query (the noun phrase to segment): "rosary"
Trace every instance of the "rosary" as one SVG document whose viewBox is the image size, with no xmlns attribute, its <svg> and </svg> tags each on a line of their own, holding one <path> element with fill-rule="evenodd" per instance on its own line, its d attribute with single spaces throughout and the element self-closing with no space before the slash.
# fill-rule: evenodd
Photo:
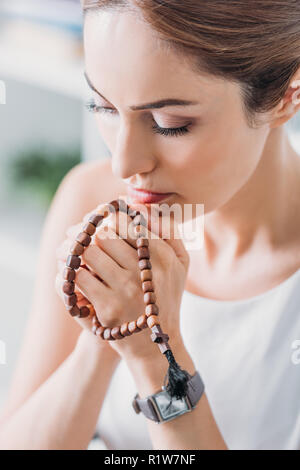
<svg viewBox="0 0 300 470">
<path fill-rule="evenodd" d="M 159 309 L 156 303 L 156 297 L 152 280 L 152 266 L 150 260 L 149 241 L 142 229 L 147 226 L 144 216 L 140 211 L 132 209 L 121 199 L 116 199 L 107 204 L 104 209 L 90 216 L 82 231 L 78 234 L 67 258 L 63 274 L 64 283 L 62 287 L 64 295 L 64 304 L 70 315 L 74 317 L 85 318 L 91 315 L 93 324 L 92 332 L 101 339 L 110 341 L 119 340 L 138 332 L 148 327 L 152 330 L 151 340 L 158 345 L 161 353 L 167 358 L 169 365 L 166 377 L 168 381 L 166 389 L 172 398 L 181 399 L 187 394 L 187 382 L 190 377 L 188 372 L 181 369 L 175 359 L 168 342 L 169 336 L 162 331 L 158 317 Z M 77 306 L 77 296 L 75 292 L 75 272 L 81 265 L 81 256 L 84 250 L 91 242 L 96 229 L 112 211 L 123 212 L 129 215 L 135 227 L 136 241 L 138 260 L 144 296 L 145 312 L 135 320 L 111 328 L 101 325 L 92 303 L 81 307 Z"/>
</svg>

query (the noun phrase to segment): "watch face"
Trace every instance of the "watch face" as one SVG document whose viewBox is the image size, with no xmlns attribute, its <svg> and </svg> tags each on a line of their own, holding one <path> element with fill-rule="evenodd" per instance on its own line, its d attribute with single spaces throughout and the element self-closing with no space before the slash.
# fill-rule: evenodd
<svg viewBox="0 0 300 470">
<path fill-rule="evenodd" d="M 184 413 L 190 410 L 185 399 L 175 399 L 174 397 L 171 404 L 171 398 L 167 391 L 162 391 L 153 397 L 155 401 L 161 415 L 164 421 L 171 419 L 174 417 Z"/>
</svg>

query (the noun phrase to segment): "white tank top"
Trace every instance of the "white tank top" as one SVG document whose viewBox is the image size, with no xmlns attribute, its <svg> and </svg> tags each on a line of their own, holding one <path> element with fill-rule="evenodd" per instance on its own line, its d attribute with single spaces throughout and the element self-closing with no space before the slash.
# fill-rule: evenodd
<svg viewBox="0 0 300 470">
<path fill-rule="evenodd" d="M 223 301 L 204 298 L 186 291 L 183 292 L 180 316 L 180 326 L 185 345 L 205 383 L 207 397 L 217 424 L 229 449 L 282 449 L 291 450 L 300 448 L 300 360 L 295 360 L 295 341 L 300 340 L 300 269 L 281 284 L 262 294 L 245 300 Z M 97 430 L 108 449 L 117 450 L 151 450 L 152 446 L 144 415 L 135 413 L 131 404 L 133 398 L 137 391 L 136 386 L 124 360 L 122 360 L 115 371 L 109 386 L 97 424 Z"/>
</svg>

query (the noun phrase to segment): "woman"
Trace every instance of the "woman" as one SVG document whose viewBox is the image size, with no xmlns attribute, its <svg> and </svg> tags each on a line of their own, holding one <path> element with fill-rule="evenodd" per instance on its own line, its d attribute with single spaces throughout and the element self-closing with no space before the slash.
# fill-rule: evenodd
<svg viewBox="0 0 300 470">
<path fill-rule="evenodd" d="M 112 154 L 111 161 L 81 164 L 68 173 L 58 189 L 44 226 L 32 310 L 11 391 L 1 422 L 0 443 L 2 448 L 86 449 L 96 427 L 110 449 L 300 449 L 300 419 L 299 408 L 300 370 L 291 359 L 293 341 L 300 335 L 299 299 L 300 253 L 300 159 L 290 144 L 284 126 L 300 109 L 300 3 L 293 0 L 276 1 L 210 0 L 205 2 L 144 0 L 83 2 L 85 15 L 84 22 L 85 71 L 95 101 L 89 106 L 95 113 L 100 132 Z M 205 226 L 203 249 L 187 252 L 181 240 L 150 240 L 161 321 L 179 364 L 190 373 L 198 369 L 205 384 L 205 392 L 194 410 L 159 426 L 132 410 L 131 401 L 136 391 L 144 398 L 160 388 L 166 372 L 166 360 L 149 339 L 149 329 L 121 341 L 102 341 L 92 334 L 87 319 L 75 320 L 67 315 L 64 305 L 52 286 L 62 280 L 57 274 L 56 253 L 62 266 L 83 218 L 100 204 L 126 193 L 129 186 L 154 192 L 173 193 L 163 200 L 168 204 L 204 204 Z M 83 302 L 90 299 L 104 323 L 118 324 L 134 317 L 143 307 L 134 248 L 128 240 L 104 238 L 85 251 L 84 261 L 91 270 L 79 268 L 76 281 Z M 181 101 L 156 105 L 144 105 L 168 99 Z M 155 201 L 153 193 L 148 199 L 136 196 L 135 201 Z M 129 292 L 124 287 L 126 279 L 130 284 Z"/>
</svg>

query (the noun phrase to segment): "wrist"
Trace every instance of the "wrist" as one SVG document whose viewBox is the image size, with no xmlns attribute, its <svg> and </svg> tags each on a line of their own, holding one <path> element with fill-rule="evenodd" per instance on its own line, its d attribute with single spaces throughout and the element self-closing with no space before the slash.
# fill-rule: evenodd
<svg viewBox="0 0 300 470">
<path fill-rule="evenodd" d="M 140 397 L 143 398 L 160 390 L 163 384 L 169 365 L 167 358 L 160 351 L 157 344 L 153 343 L 153 353 L 149 356 L 124 358 L 133 376 Z M 177 363 L 178 363 L 182 370 L 186 370 L 189 374 L 194 375 L 196 370 L 193 362 L 182 341 L 175 343 L 169 343 Z"/>
<path fill-rule="evenodd" d="M 80 334 L 77 341 L 75 348 L 79 353 L 83 353 L 89 357 L 98 358 L 102 361 L 103 357 L 107 358 L 113 363 L 118 364 L 121 358 L 119 354 L 104 340 L 102 340 L 96 336 L 91 332 L 85 329 L 83 329 Z"/>
</svg>

